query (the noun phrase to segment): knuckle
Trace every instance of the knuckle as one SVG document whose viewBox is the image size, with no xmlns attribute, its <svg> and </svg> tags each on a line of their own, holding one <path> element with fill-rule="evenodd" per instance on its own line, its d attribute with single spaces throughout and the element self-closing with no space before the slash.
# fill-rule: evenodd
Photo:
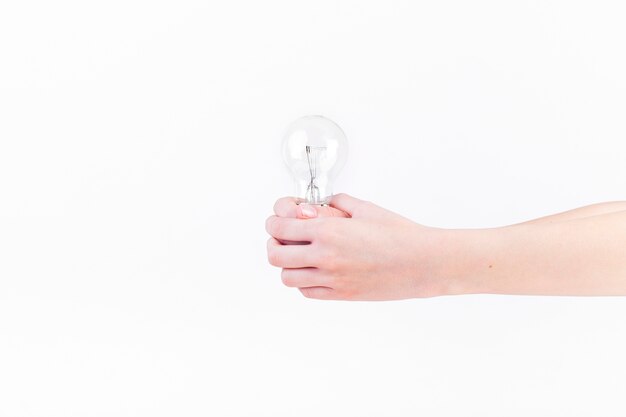
<svg viewBox="0 0 626 417">
<path fill-rule="evenodd" d="M 270 249 L 269 251 L 268 249 L 268 260 L 271 265 L 276 266 L 281 266 L 282 260 L 280 254 L 275 250 Z"/>
<path fill-rule="evenodd" d="M 277 236 L 281 231 L 281 227 L 277 217 L 276 216 L 272 216 L 267 219 L 266 224 L 266 230 L 269 234 L 273 236 Z"/>
<path fill-rule="evenodd" d="M 285 207 L 286 202 L 286 198 L 279 198 L 275 203 L 273 207 L 273 210 L 276 215 L 279 215 L 281 212 L 284 205 Z"/>
<path fill-rule="evenodd" d="M 284 197 L 277 200 L 274 205 L 273 210 L 276 215 L 280 217 L 294 217 L 296 204 L 294 198 L 290 197 Z"/>
<path fill-rule="evenodd" d="M 295 285 L 293 278 L 288 270 L 284 269 L 283 269 L 281 273 L 281 280 L 284 285 L 288 287 L 294 287 Z"/>
<path fill-rule="evenodd" d="M 358 298 L 358 292 L 359 291 L 354 288 L 349 287 L 345 287 L 340 290 L 340 294 L 343 299 L 348 300 L 354 300 Z"/>
<path fill-rule="evenodd" d="M 364 212 L 371 210 L 374 206 L 373 202 L 362 200 L 356 207 L 354 211 L 355 214 L 360 214 Z"/>
<path fill-rule="evenodd" d="M 311 288 L 299 288 L 300 291 L 304 297 L 312 299 L 316 298 L 315 295 L 315 291 Z"/>
<path fill-rule="evenodd" d="M 274 203 L 273 210 L 275 214 L 279 214 L 278 213 L 281 203 L 282 198 L 280 199 L 279 199 Z"/>
</svg>

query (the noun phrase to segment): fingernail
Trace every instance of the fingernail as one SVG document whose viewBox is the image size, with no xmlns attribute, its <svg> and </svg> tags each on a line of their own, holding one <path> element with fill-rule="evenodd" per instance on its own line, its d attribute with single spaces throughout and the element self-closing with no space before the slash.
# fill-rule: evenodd
<svg viewBox="0 0 626 417">
<path fill-rule="evenodd" d="M 307 218 L 313 218 L 317 217 L 317 212 L 313 206 L 302 204 L 300 206 L 302 215 Z"/>
</svg>

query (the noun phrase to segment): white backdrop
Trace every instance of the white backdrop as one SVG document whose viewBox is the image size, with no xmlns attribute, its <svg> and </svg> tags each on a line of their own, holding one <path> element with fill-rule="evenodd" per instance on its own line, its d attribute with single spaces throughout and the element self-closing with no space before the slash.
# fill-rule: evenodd
<svg viewBox="0 0 626 417">
<path fill-rule="evenodd" d="M 416 416 L 589 416 L 623 416 L 626 363 L 625 298 L 516 297 L 479 295 L 379 303 L 317 302 L 281 285 L 279 271 L 266 263 L 264 222 L 276 198 L 292 193 L 290 180 L 279 156 L 281 133 L 290 121 L 305 114 L 322 114 L 338 122 L 348 135 L 352 150 L 336 189 L 367 199 L 427 225 L 442 227 L 488 227 L 508 224 L 596 202 L 626 199 L 625 7 L 621 1 L 385 1 L 175 1 L 5 1 L 0 7 L 0 416 Z"/>
</svg>

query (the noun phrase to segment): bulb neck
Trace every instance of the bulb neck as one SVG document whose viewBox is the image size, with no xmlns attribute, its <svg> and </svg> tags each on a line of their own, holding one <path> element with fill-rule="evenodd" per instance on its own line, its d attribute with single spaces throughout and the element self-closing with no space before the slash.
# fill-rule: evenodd
<svg viewBox="0 0 626 417">
<path fill-rule="evenodd" d="M 295 193 L 297 204 L 303 203 L 315 205 L 325 205 L 329 204 L 332 197 L 332 189 L 327 179 L 323 177 L 319 177 L 312 180 L 302 180 L 296 181 L 296 188 Z"/>
</svg>

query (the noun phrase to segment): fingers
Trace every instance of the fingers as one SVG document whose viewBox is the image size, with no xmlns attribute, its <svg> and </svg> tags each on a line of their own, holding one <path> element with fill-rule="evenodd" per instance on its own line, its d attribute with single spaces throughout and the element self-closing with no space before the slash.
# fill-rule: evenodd
<svg viewBox="0 0 626 417">
<path fill-rule="evenodd" d="M 356 198 L 344 193 L 342 193 L 333 196 L 330 203 L 330 206 L 342 211 L 352 216 L 359 207 L 363 206 L 366 202 L 362 200 Z"/>
<path fill-rule="evenodd" d="M 300 268 L 315 267 L 313 252 L 310 250 L 309 245 L 283 245 L 277 240 L 273 238 L 269 238 L 267 245 L 267 252 L 269 263 L 274 266 L 284 268 Z"/>
<path fill-rule="evenodd" d="M 324 286 L 329 285 L 329 279 L 323 276 L 319 269 L 315 268 L 284 268 L 281 274 L 281 278 L 284 285 L 288 287 L 301 288 L 307 287 Z"/>
<path fill-rule="evenodd" d="M 314 232 L 313 225 L 309 222 L 293 218 L 286 218 L 275 216 L 270 216 L 266 221 L 266 231 L 273 237 L 282 241 L 301 241 L 309 242 L 312 240 Z"/>
<path fill-rule="evenodd" d="M 274 212 L 277 216 L 281 217 L 298 218 L 298 205 L 295 198 L 291 197 L 284 197 L 277 200 L 274 206 Z"/>
<path fill-rule="evenodd" d="M 316 287 L 299 288 L 300 291 L 305 297 L 315 299 L 327 300 L 334 299 L 334 290 L 331 288 L 318 286 Z"/>
<path fill-rule="evenodd" d="M 319 269 L 315 268 L 284 268 L 281 275 L 283 284 L 289 287 L 298 288 L 305 297 L 315 299 L 337 299 L 334 289 L 330 286 L 331 282 L 329 278 L 323 275 Z"/>
<path fill-rule="evenodd" d="M 350 217 L 349 215 L 333 207 L 328 206 L 312 205 L 303 203 L 297 204 L 296 199 L 292 197 L 285 197 L 276 201 L 274 207 L 274 211 L 277 216 L 282 217 L 305 219 L 319 217 Z"/>
</svg>

